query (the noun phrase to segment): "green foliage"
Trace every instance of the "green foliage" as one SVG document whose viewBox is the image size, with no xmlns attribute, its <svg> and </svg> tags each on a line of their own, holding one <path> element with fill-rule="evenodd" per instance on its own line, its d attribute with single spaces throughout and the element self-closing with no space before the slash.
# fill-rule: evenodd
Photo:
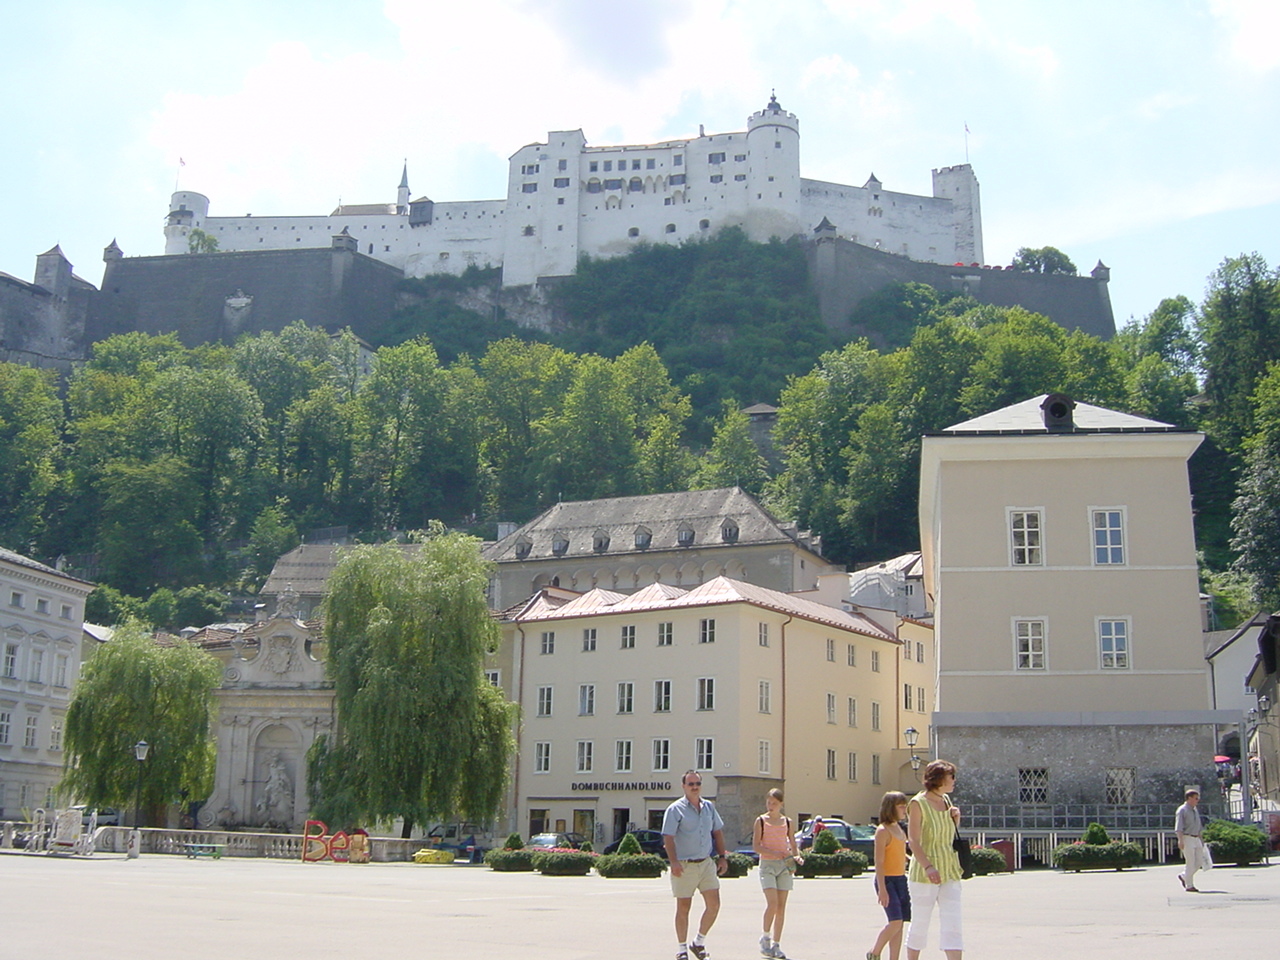
<svg viewBox="0 0 1280 960">
<path fill-rule="evenodd" d="M 484 856 L 484 861 L 494 872 L 531 872 L 534 868 L 533 861 L 536 851 L 525 849 L 522 844 L 518 849 L 509 847 L 487 851 Z"/>
<path fill-rule="evenodd" d="M 712 445 L 689 483 L 692 489 L 715 489 L 723 487 L 738 486 L 755 496 L 759 497 L 768 478 L 767 465 L 750 433 L 750 419 L 733 400 L 723 402 L 722 416 L 715 428 Z"/>
<path fill-rule="evenodd" d="M 833 875 L 847 878 L 859 875 L 867 870 L 869 863 L 868 859 L 862 852 L 839 848 L 836 852 L 827 854 L 810 851 L 804 855 L 804 863 L 797 867 L 797 876 L 808 878 Z"/>
<path fill-rule="evenodd" d="M 326 667 L 335 684 L 335 701 L 342 723 L 336 741 L 319 740 L 309 759 L 310 792 L 319 818 L 334 823 L 404 818 L 406 827 L 433 819 L 490 821 L 503 803 L 515 710 L 483 676 L 483 657 L 496 647 L 500 633 L 484 602 L 489 568 L 480 558 L 478 540 L 444 531 L 437 525 L 424 540 L 407 548 L 395 544 L 357 547 L 340 556 L 324 606 L 329 650 Z"/>
<path fill-rule="evenodd" d="M 533 851 L 532 862 L 534 869 L 547 876 L 585 876 L 596 862 L 598 856 L 588 851 L 560 849 Z"/>
<path fill-rule="evenodd" d="M 1208 845 L 1211 857 L 1218 864 L 1232 863 L 1241 866 L 1263 860 L 1268 854 L 1269 842 L 1267 834 L 1258 827 L 1221 820 L 1215 820 L 1207 825 L 1203 832 L 1203 840 Z"/>
<path fill-rule="evenodd" d="M 990 847 L 973 846 L 971 850 L 973 862 L 973 872 L 975 876 L 983 876 L 1000 872 L 1007 872 L 1009 868 L 1003 853 Z"/>
<path fill-rule="evenodd" d="M 66 770 L 61 786 L 88 806 L 127 808 L 134 804 L 139 772 L 132 745 L 143 739 L 152 746 L 142 769 L 142 799 L 144 808 L 177 801 L 184 796 L 205 797 L 212 790 L 216 748 L 212 732 L 213 693 L 221 681 L 222 669 L 214 658 L 184 641 L 165 647 L 155 643 L 140 623 L 133 621 L 119 626 L 111 640 L 100 646 L 86 664 L 66 713 Z"/>
<path fill-rule="evenodd" d="M 62 406 L 57 396 L 54 373 L 0 361 L 0 541 L 12 546 L 26 544 L 43 532 L 47 501 L 59 482 L 58 465 L 63 417 Z"/>
<path fill-rule="evenodd" d="M 216 237 L 197 227 L 192 229 L 188 237 L 188 252 L 192 254 L 205 254 L 216 253 L 219 248 L 219 241 Z"/>
<path fill-rule="evenodd" d="M 1100 845 L 1105 845 L 1110 843 L 1110 838 L 1106 829 L 1102 824 L 1094 822 L 1089 824 L 1082 837 L 1082 842 L 1087 844 Z"/>
<path fill-rule="evenodd" d="M 859 301 L 849 318 L 850 327 L 855 337 L 865 337 L 882 350 L 894 350 L 905 346 L 911 341 L 917 327 L 936 318 L 934 313 L 942 301 L 937 291 L 925 284 L 908 282 L 889 284 Z"/>
<path fill-rule="evenodd" d="M 443 362 L 452 363 L 464 356 L 480 357 L 491 343 L 508 338 L 530 341 L 543 339 L 542 335 L 511 320 L 496 305 L 492 310 L 481 313 L 460 306 L 455 299 L 460 293 L 476 288 L 464 285 L 466 278 L 439 275 L 431 277 L 405 280 L 401 284 L 401 290 L 412 298 L 411 302 L 395 312 L 373 341 L 375 346 L 394 346 L 419 337 L 426 337 L 432 342 Z M 489 297 L 496 302 L 500 296 L 500 270 L 489 287 Z"/>
<path fill-rule="evenodd" d="M 1040 248 L 1020 247 L 1009 268 L 1017 271 L 1053 275 L 1076 275 L 1078 271 L 1068 256 L 1055 247 L 1048 246 Z"/>
<path fill-rule="evenodd" d="M 751 869 L 756 865 L 754 860 L 746 855 L 731 851 L 727 855 L 727 868 L 723 878 L 737 878 L 746 876 Z"/>
<path fill-rule="evenodd" d="M 277 559 L 301 543 L 296 527 L 288 518 L 285 501 L 279 500 L 264 508 L 254 521 L 250 532 L 249 549 L 252 560 L 251 569 L 259 587 L 265 580 Z"/>
<path fill-rule="evenodd" d="M 1145 858 L 1140 844 L 1133 842 L 1114 841 L 1104 844 L 1095 844 L 1078 841 L 1073 843 L 1062 844 L 1055 848 L 1052 854 L 1053 865 L 1061 869 L 1077 872 L 1086 869 L 1113 869 L 1118 870 L 1139 865 Z"/>
<path fill-rule="evenodd" d="M 831 830 L 821 829 L 815 834 L 812 849 L 813 854 L 826 855 L 833 854 L 842 849 L 838 839 Z"/>
<path fill-rule="evenodd" d="M 640 844 L 636 837 L 632 833 L 628 832 L 621 841 L 617 850 L 617 854 L 635 855 L 643 852 Z"/>
<path fill-rule="evenodd" d="M 135 597 L 125 594 L 108 584 L 100 584 L 87 598 L 85 604 L 85 621 L 106 626 L 121 624 L 130 619 L 141 619 L 150 621 L 150 617 L 144 614 L 142 602 Z"/>
<path fill-rule="evenodd" d="M 514 832 L 509 835 L 504 844 L 504 849 L 509 850 L 516 850 L 523 849 L 525 845 L 523 838 L 518 832 Z"/>
<path fill-rule="evenodd" d="M 655 854 L 622 852 L 621 847 L 617 853 L 600 855 L 594 861 L 595 869 L 600 876 L 608 878 L 654 878 L 660 876 L 669 867 L 663 858 Z"/>
</svg>

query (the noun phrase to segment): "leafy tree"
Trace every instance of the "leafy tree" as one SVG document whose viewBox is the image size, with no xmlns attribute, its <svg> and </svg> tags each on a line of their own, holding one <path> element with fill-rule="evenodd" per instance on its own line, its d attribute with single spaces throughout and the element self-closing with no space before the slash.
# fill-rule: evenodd
<svg viewBox="0 0 1280 960">
<path fill-rule="evenodd" d="M 915 448 L 905 441 L 893 409 L 887 403 L 871 405 L 862 413 L 842 455 L 847 463 L 847 481 L 839 501 L 846 526 L 859 530 L 864 540 L 866 553 L 896 553 L 913 545 L 918 539 L 912 524 L 915 503 L 914 490 L 905 488 L 903 481 Z"/>
<path fill-rule="evenodd" d="M 1136 361 L 1155 354 L 1176 372 L 1182 374 L 1195 372 L 1199 362 L 1199 349 L 1195 329 L 1197 321 L 1196 308 L 1187 297 L 1180 295 L 1176 297 L 1163 299 L 1157 307 L 1143 322 L 1131 321 L 1116 334 L 1115 342 Z"/>
<path fill-rule="evenodd" d="M 202 585 L 192 585 L 179 589 L 175 595 L 175 615 L 174 626 L 179 628 L 189 626 L 202 627 L 223 619 L 227 600 L 226 596 L 218 591 Z"/>
<path fill-rule="evenodd" d="M 263 510 L 254 522 L 250 535 L 249 551 L 252 557 L 252 570 L 260 582 L 264 582 L 278 558 L 298 545 L 300 541 L 296 528 L 288 518 L 283 501 L 278 501 Z"/>
<path fill-rule="evenodd" d="M 120 625 L 110 641 L 100 647 L 86 664 L 67 710 L 65 740 L 67 764 L 62 787 L 87 805 L 127 808 L 134 804 L 140 770 L 132 746 L 143 739 L 151 746 L 141 777 L 143 809 L 151 809 L 187 796 L 205 797 L 212 788 L 217 747 L 211 734 L 213 692 L 221 682 L 221 669 L 217 660 L 185 641 L 168 646 L 158 645 L 137 621 Z"/>
<path fill-rule="evenodd" d="M 145 464 L 123 462 L 109 465 L 104 472 L 105 497 L 100 549 L 106 580 L 114 586 L 136 596 L 150 593 L 160 582 L 184 582 L 194 577 L 199 569 L 201 541 L 195 522 L 200 506 L 200 492 L 186 463 L 174 458 L 164 458 Z"/>
<path fill-rule="evenodd" d="M 188 237 L 188 252 L 192 254 L 203 254 L 216 253 L 219 248 L 219 241 L 216 237 L 199 228 L 193 228 Z"/>
<path fill-rule="evenodd" d="M 142 605 L 142 615 L 146 622 L 156 629 L 173 630 L 177 621 L 177 604 L 176 597 L 173 591 L 166 587 L 160 587 L 152 593 Z"/>
<path fill-rule="evenodd" d="M 895 349 L 906 345 L 910 342 L 917 327 L 927 322 L 941 301 L 936 289 L 925 284 L 907 282 L 889 284 L 862 299 L 850 314 L 849 323 L 855 336 L 864 336 L 881 349 Z"/>
<path fill-rule="evenodd" d="M 335 739 L 320 738 L 309 756 L 309 785 L 317 815 L 331 823 L 349 824 L 404 817 L 406 837 L 413 824 L 459 816 L 479 821 L 490 820 L 502 807 L 515 712 L 483 675 L 483 656 L 496 648 L 500 633 L 484 601 L 489 572 L 479 553 L 479 541 L 435 526 L 413 550 L 396 545 L 358 547 L 342 555 L 332 577 L 324 611 L 330 651 L 325 665 L 335 684 L 335 700 L 340 722 Z"/>
<path fill-rule="evenodd" d="M 88 597 L 85 604 L 85 618 L 87 622 L 108 626 L 121 624 L 131 619 L 139 619 L 144 617 L 142 602 L 137 598 L 123 593 L 109 584 L 100 583 Z"/>
<path fill-rule="evenodd" d="M 1280 456 L 1274 447 L 1259 444 L 1249 455 L 1239 486 L 1238 495 L 1233 504 L 1231 548 L 1238 554 L 1231 568 L 1248 580 L 1254 600 L 1261 606 L 1271 610 L 1280 606 Z"/>
<path fill-rule="evenodd" d="M 750 433 L 750 418 L 731 400 L 725 400 L 723 407 L 723 415 L 716 427 L 711 447 L 691 481 L 693 489 L 712 489 L 731 486 L 738 486 L 759 498 L 768 479 L 766 462 Z"/>
<path fill-rule="evenodd" d="M 1077 268 L 1067 255 L 1055 247 L 1047 246 L 1040 248 L 1022 247 L 1018 249 L 1010 266 L 1011 269 L 1022 272 L 1029 272 L 1050 275 L 1074 275 L 1078 273 Z"/>
<path fill-rule="evenodd" d="M 61 450 L 62 407 L 57 397 L 53 373 L 10 363 L 0 363 L 0 539 L 12 544 L 26 544 L 41 532 L 46 512 L 46 502 L 59 482 L 59 462 Z"/>
</svg>

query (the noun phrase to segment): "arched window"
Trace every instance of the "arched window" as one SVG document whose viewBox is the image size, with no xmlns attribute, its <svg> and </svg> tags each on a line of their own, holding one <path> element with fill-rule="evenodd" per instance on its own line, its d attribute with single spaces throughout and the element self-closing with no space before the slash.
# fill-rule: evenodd
<svg viewBox="0 0 1280 960">
<path fill-rule="evenodd" d="M 665 227 L 665 232 L 669 234 L 676 232 L 676 225 L 673 223 L 668 223 Z"/>
<path fill-rule="evenodd" d="M 594 194 L 602 192 L 602 182 L 597 178 L 592 177 L 587 183 L 587 192 Z"/>
<path fill-rule="evenodd" d="M 637 238 L 639 235 L 639 228 L 635 227 L 631 227 L 628 231 L 628 238 Z"/>
<path fill-rule="evenodd" d="M 699 228 L 702 230 L 706 230 L 710 228 L 710 223 L 708 219 L 703 219 L 699 221 Z"/>
<path fill-rule="evenodd" d="M 643 192 L 644 188 L 641 178 L 637 177 L 634 177 L 630 179 L 628 186 L 628 192 L 636 193 L 637 192 Z"/>
</svg>

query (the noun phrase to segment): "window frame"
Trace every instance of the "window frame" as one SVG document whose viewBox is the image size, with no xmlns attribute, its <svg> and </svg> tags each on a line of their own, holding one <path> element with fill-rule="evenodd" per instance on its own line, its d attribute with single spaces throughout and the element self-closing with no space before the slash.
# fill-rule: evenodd
<svg viewBox="0 0 1280 960">
<path fill-rule="evenodd" d="M 653 713 L 672 713 L 672 679 L 654 679 L 654 688 Z"/>
<path fill-rule="evenodd" d="M 1011 568 L 1042 568 L 1046 566 L 1045 534 L 1045 507 L 1006 507 L 1006 530 L 1008 549 L 1008 563 Z M 1025 525 L 1025 517 L 1036 516 L 1035 537 L 1036 541 L 1034 545 L 1025 541 L 1020 547 L 1017 542 L 1019 531 L 1025 536 L 1031 529 Z M 1019 517 L 1023 518 L 1024 525 L 1020 530 L 1014 524 Z M 1028 551 L 1023 559 L 1019 560 L 1019 550 Z M 1035 559 L 1031 559 L 1033 550 Z"/>
<path fill-rule="evenodd" d="M 696 681 L 697 694 L 696 709 L 701 712 L 715 712 L 715 677 L 698 677 Z"/>
<path fill-rule="evenodd" d="M 1098 669 L 1105 671 L 1127 671 L 1133 669 L 1133 639 L 1131 618 L 1127 616 L 1100 616 L 1095 619 L 1095 632 L 1098 654 Z M 1105 647 L 1103 628 L 1104 624 L 1124 624 L 1122 640 L 1123 650 L 1116 650 L 1115 643 L 1117 637 L 1115 633 L 1111 634 L 1112 649 L 1109 654 Z M 1123 657 L 1124 664 L 1107 663 L 1108 657 L 1114 658 Z"/>
<path fill-rule="evenodd" d="M 535 717 L 549 717 L 553 716 L 554 703 L 554 685 L 539 685 L 537 689 L 536 699 L 537 707 Z"/>
<path fill-rule="evenodd" d="M 536 774 L 545 774 L 550 772 L 551 754 L 552 741 L 534 741 L 534 768 L 533 772 Z"/>
<path fill-rule="evenodd" d="M 575 773 L 594 773 L 594 741 L 589 739 L 576 740 L 576 762 Z"/>
<path fill-rule="evenodd" d="M 1123 506 L 1091 506 L 1088 510 L 1090 533 L 1091 562 L 1094 567 L 1123 567 L 1128 565 L 1127 534 L 1127 509 Z M 1098 534 L 1105 531 L 1108 535 L 1108 542 L 1112 531 L 1119 539 L 1118 545 L 1110 543 L 1100 547 L 1098 543 Z M 1099 559 L 1099 550 L 1110 552 L 1119 550 L 1119 559 Z M 1103 516 L 1107 522 L 1105 526 L 1100 528 L 1097 523 L 1099 516 Z M 1117 527 L 1111 527 L 1110 520 L 1113 513 L 1117 518 Z"/>
<path fill-rule="evenodd" d="M 671 768 L 670 763 L 670 738 L 660 737 L 651 739 L 651 766 L 652 772 L 669 772 Z"/>
<path fill-rule="evenodd" d="M 1014 665 L 1015 671 L 1020 673 L 1027 672 L 1043 673 L 1048 671 L 1047 652 L 1047 617 L 1043 616 L 1014 617 L 1011 622 L 1013 639 Z M 1032 629 L 1035 625 L 1039 627 L 1039 650 L 1034 649 L 1036 638 Z M 1028 628 L 1025 639 L 1022 630 L 1023 626 Z M 1028 659 L 1027 666 L 1023 664 L 1024 657 Z M 1026 649 L 1024 650 L 1024 638 L 1026 642 Z M 1036 665 L 1037 656 L 1039 661 Z"/>
<path fill-rule="evenodd" d="M 634 713 L 634 681 L 619 681 L 617 684 L 617 711 L 618 715 L 630 715 Z"/>
<path fill-rule="evenodd" d="M 699 772 L 714 772 L 714 737 L 697 737 L 695 741 L 695 761 L 693 765 L 694 769 Z"/>
<path fill-rule="evenodd" d="M 592 683 L 584 683 L 579 685 L 579 717 L 591 717 L 595 716 L 595 700 L 596 684 Z"/>
<path fill-rule="evenodd" d="M 758 682 L 758 713 L 767 715 L 771 714 L 771 681 L 767 679 L 760 679 Z"/>
</svg>

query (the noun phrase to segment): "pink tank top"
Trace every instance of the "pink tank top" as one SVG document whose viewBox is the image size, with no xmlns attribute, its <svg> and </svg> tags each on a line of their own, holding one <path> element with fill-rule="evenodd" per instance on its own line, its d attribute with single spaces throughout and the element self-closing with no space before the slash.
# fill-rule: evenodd
<svg viewBox="0 0 1280 960">
<path fill-rule="evenodd" d="M 790 855 L 789 831 L 789 820 L 785 819 L 779 824 L 770 824 L 768 820 L 762 817 L 760 819 L 763 829 L 761 844 L 761 858 L 769 860 L 781 860 Z"/>
</svg>

